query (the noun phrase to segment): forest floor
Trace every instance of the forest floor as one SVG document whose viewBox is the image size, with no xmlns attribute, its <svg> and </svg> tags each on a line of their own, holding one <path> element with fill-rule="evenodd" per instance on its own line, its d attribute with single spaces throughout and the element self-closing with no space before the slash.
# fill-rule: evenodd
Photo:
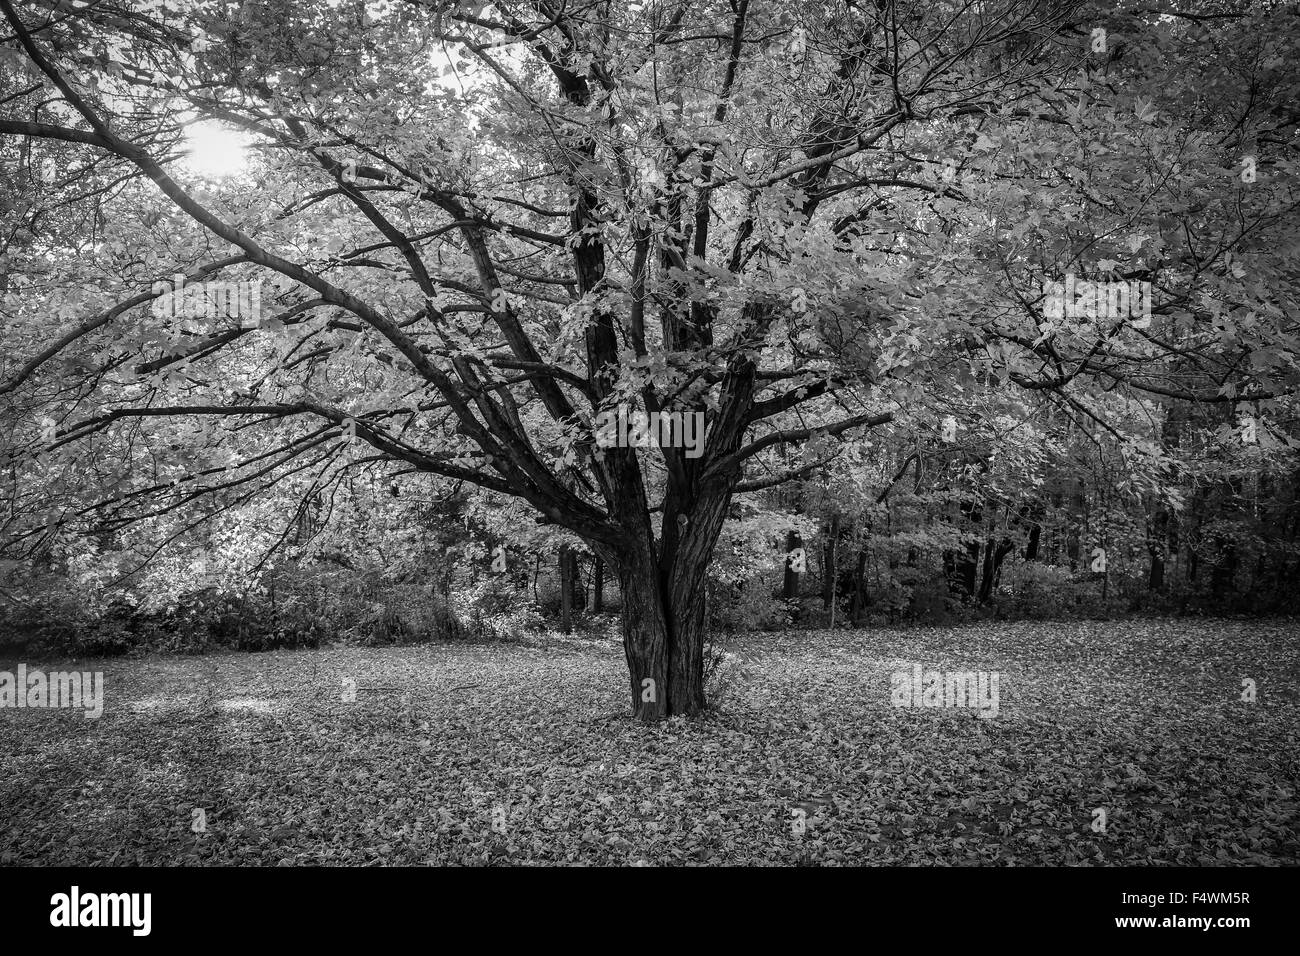
<svg viewBox="0 0 1300 956">
<path fill-rule="evenodd" d="M 102 718 L 65 710 L 0 709 L 0 862 L 20 864 L 618 864 L 1295 864 L 1300 861 L 1300 624 L 1294 621 L 1137 620 L 745 635 L 729 640 L 718 709 L 701 719 L 644 727 L 628 719 L 629 689 L 621 648 L 609 642 L 554 639 L 517 643 L 331 649 L 75 662 L 26 662 L 28 668 L 103 671 L 106 683 Z M 998 673 L 999 713 L 983 720 L 966 707 L 892 707 L 891 674 L 927 670 Z M 356 681 L 356 702 L 344 702 L 344 681 Z"/>
</svg>

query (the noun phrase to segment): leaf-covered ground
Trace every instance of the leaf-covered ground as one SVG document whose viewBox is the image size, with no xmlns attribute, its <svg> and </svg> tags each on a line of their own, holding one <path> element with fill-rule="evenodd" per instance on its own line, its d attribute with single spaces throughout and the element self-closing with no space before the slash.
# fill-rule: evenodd
<svg viewBox="0 0 1300 956">
<path fill-rule="evenodd" d="M 644 728 L 626 718 L 626 672 L 618 645 L 577 641 L 310 651 L 77 663 L 107 675 L 105 712 L 97 721 L 63 710 L 0 710 L 0 861 L 20 864 L 731 864 L 1293 864 L 1300 861 L 1297 740 L 1300 693 L 1297 622 L 1137 621 L 748 635 L 731 641 L 722 708 L 704 719 Z M 996 719 L 976 719 L 970 710 L 893 708 L 889 675 L 914 663 L 940 671 L 998 671 L 1000 711 Z M 345 678 L 358 683 L 356 703 L 341 700 Z M 1243 677 L 1255 681 L 1257 699 L 1242 701 Z M 192 832 L 200 808 L 205 832 Z"/>
</svg>

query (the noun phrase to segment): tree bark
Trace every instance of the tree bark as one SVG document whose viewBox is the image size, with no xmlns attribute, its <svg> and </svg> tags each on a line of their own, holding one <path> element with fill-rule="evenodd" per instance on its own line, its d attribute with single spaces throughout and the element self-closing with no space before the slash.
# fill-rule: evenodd
<svg viewBox="0 0 1300 956">
<path fill-rule="evenodd" d="M 1041 533 L 1041 526 L 1036 523 L 1031 526 L 1024 559 L 1028 562 L 1037 560 L 1038 556 Z"/>
<path fill-rule="evenodd" d="M 950 593 L 957 593 L 967 600 L 976 598 L 980 566 L 981 545 L 978 538 L 967 542 L 960 550 L 952 549 L 944 552 L 944 567 Z M 967 498 L 960 507 L 962 517 L 961 526 L 969 534 L 978 534 L 982 521 L 982 509 L 976 501 Z"/>
<path fill-rule="evenodd" d="M 854 588 L 850 614 L 852 625 L 857 626 L 860 622 L 861 615 L 866 602 L 866 589 L 865 572 L 868 556 L 866 546 L 859 550 L 854 577 Z"/>
<path fill-rule="evenodd" d="M 1165 564 L 1162 550 L 1157 544 L 1149 544 L 1148 549 L 1150 560 L 1150 566 L 1148 584 L 1148 591 L 1161 591 L 1164 587 L 1164 578 Z"/>
<path fill-rule="evenodd" d="M 799 593 L 800 572 L 794 570 L 791 555 L 803 545 L 801 537 L 792 531 L 787 533 L 782 594 L 782 599 L 789 600 L 797 598 Z"/>
<path fill-rule="evenodd" d="M 977 577 L 979 572 L 980 544 L 977 540 L 969 542 L 966 546 L 964 556 L 960 563 L 960 582 L 963 595 L 969 598 L 976 596 Z"/>
<path fill-rule="evenodd" d="M 570 560 L 570 548 L 567 544 L 560 547 L 558 563 L 560 595 L 561 599 L 561 631 L 566 634 L 572 632 L 572 564 Z"/>
<path fill-rule="evenodd" d="M 995 542 L 993 538 L 989 538 L 985 544 L 978 598 L 978 603 L 982 605 L 990 599 L 993 587 Z"/>
<path fill-rule="evenodd" d="M 835 583 L 837 570 L 837 541 L 839 533 L 840 521 L 838 514 L 833 514 L 829 522 L 827 538 L 823 553 L 823 605 L 825 610 L 830 610 L 834 601 L 836 587 Z"/>
<path fill-rule="evenodd" d="M 979 603 L 984 604 L 990 600 L 1002 566 L 1006 558 L 1014 548 L 1014 542 L 1007 538 L 996 544 L 994 538 L 989 538 L 986 546 L 983 570 L 979 593 Z"/>
<path fill-rule="evenodd" d="M 1217 551 L 1216 558 L 1212 566 L 1211 577 L 1211 593 L 1217 597 L 1221 596 L 1233 588 L 1239 560 L 1236 548 L 1223 537 L 1216 538 Z"/>
<path fill-rule="evenodd" d="M 706 706 L 703 677 L 705 622 L 705 575 L 716 537 L 704 528 L 703 541 L 694 542 L 688 534 L 681 549 L 665 550 L 656 561 L 654 542 L 647 536 L 619 555 L 607 555 L 607 560 L 616 573 L 622 597 L 621 625 L 635 717 L 648 723 L 670 716 L 699 714 Z M 693 521 L 713 523 L 697 511 Z"/>
<path fill-rule="evenodd" d="M 580 558 L 580 554 L 576 549 L 570 548 L 569 553 L 570 571 L 569 569 L 570 599 L 570 605 L 574 610 L 585 609 L 587 605 L 587 593 L 582 574 L 582 564 Z"/>
</svg>

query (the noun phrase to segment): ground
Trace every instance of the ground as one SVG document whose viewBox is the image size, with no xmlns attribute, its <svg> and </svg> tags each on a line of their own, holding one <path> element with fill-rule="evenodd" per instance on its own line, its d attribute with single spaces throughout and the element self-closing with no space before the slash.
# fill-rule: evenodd
<svg viewBox="0 0 1300 956">
<path fill-rule="evenodd" d="M 82 661 L 74 667 L 106 673 L 105 709 L 97 721 L 69 711 L 0 709 L 0 861 L 25 864 L 419 864 L 476 863 L 701 864 L 1294 864 L 1300 861 L 1300 813 L 1297 806 L 1300 624 L 1293 621 L 1139 621 L 1028 623 L 921 629 L 753 634 L 731 639 L 719 709 L 704 718 L 646 727 L 630 722 L 622 650 L 610 642 L 567 640 Z M 917 663 L 934 670 L 998 672 L 998 716 L 980 720 L 971 709 L 891 707 L 891 675 Z M 70 668 L 69 662 L 27 660 L 28 668 Z M 343 681 L 356 680 L 356 702 L 343 701 Z M 1244 700 L 1244 678 L 1255 682 L 1255 700 Z"/>
</svg>

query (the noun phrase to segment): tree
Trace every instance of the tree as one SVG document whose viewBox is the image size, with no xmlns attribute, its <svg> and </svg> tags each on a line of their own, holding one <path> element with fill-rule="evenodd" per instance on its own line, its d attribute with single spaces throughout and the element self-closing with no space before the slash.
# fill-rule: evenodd
<svg viewBox="0 0 1300 956">
<path fill-rule="evenodd" d="M 1292 320 L 1259 288 L 1233 279 L 1233 256 L 1274 243 L 1289 209 L 1282 71 L 1264 44 L 1245 127 L 1258 134 L 1268 187 L 1225 198 L 1221 151 L 1204 133 L 1229 126 L 1218 106 L 1153 129 L 1151 115 L 1191 95 L 1156 61 L 1157 53 L 1224 80 L 1224 106 L 1250 85 L 1197 45 L 1197 30 L 1251 28 L 1244 5 L 1208 21 L 1071 3 L 798 2 L 765 8 L 748 1 L 604 4 L 538 2 L 299 5 L 280 0 L 171 7 L 0 0 L 6 24 L 0 150 L 49 178 L 10 216 L 25 243 L 5 250 L 21 291 L 5 339 L 23 357 L 0 384 L 19 429 L 25 479 L 78 449 L 111 445 L 122 467 L 93 511 L 126 522 L 219 488 L 267 486 L 285 471 L 349 464 L 436 476 L 523 500 L 545 520 L 576 533 L 618 579 L 632 708 L 643 721 L 702 710 L 705 572 L 734 497 L 823 469 L 849 437 L 904 419 L 912 429 L 936 428 L 940 410 L 971 392 L 1012 388 L 1087 418 L 1107 390 L 1217 402 L 1278 400 L 1296 386 Z M 1086 254 L 1129 282 L 1168 276 L 1153 307 L 1169 327 L 1138 336 L 1127 324 L 1065 329 L 1046 316 L 1043 273 L 1078 267 Z M 202 120 L 243 130 L 261 157 L 253 177 L 213 184 L 186 173 L 178 153 L 187 126 Z M 225 308 L 182 317 L 157 308 L 180 271 L 187 281 L 268 282 L 270 314 L 249 321 Z M 704 447 L 606 445 L 596 422 L 619 407 L 703 417 Z M 140 472 L 140 428 L 161 436 L 175 419 L 203 421 L 151 475 Z M 1099 57 L 1091 24 L 1119 20 L 1133 37 Z M 1249 313 L 1232 344 L 1206 331 L 1200 317 Z M 1242 364 L 1264 345 L 1289 357 L 1277 364 Z M 1264 284 L 1288 279 L 1277 256 L 1257 273 Z M 1223 245 L 1203 252 L 1195 243 L 1223 226 Z M 72 323 L 52 342 L 44 315 Z M 1172 357 L 1194 364 L 1171 383 Z M 1104 129 L 1102 156 L 1082 142 Z M 1129 242 L 1144 228 L 1161 242 Z M 1171 185 L 1174 156 L 1187 173 Z"/>
</svg>

